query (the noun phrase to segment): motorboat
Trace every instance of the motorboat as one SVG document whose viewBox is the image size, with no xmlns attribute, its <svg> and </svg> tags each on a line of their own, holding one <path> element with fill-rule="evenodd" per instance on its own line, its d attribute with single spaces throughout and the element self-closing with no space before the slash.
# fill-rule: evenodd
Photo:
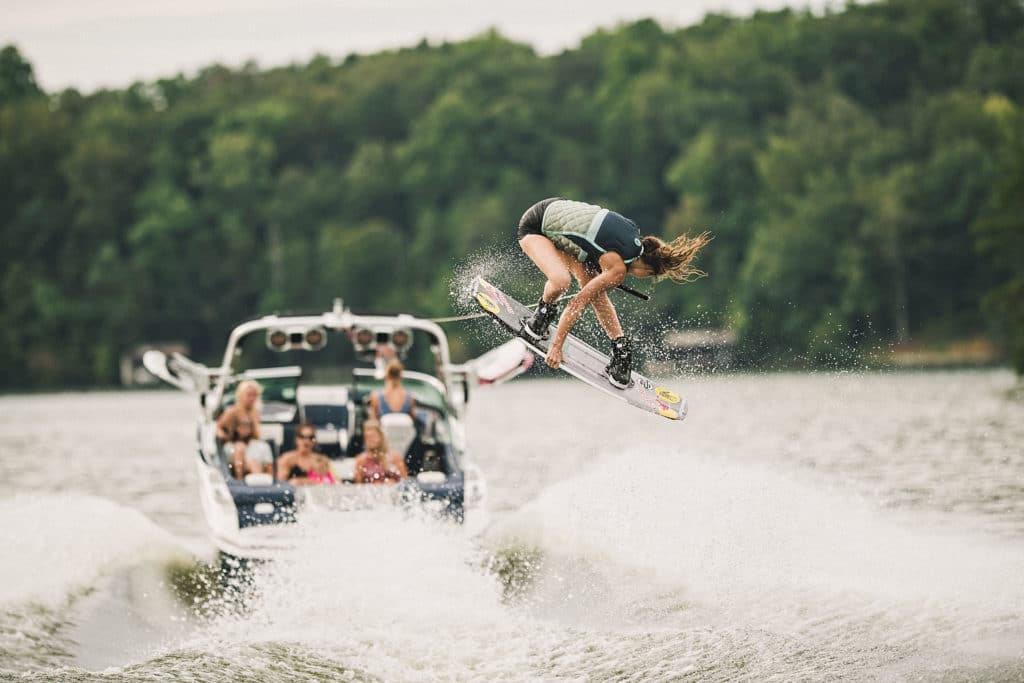
<svg viewBox="0 0 1024 683">
<path fill-rule="evenodd" d="M 381 505 L 396 505 L 424 512 L 441 520 L 481 531 L 486 522 L 486 480 L 466 444 L 463 422 L 469 399 L 477 386 L 499 383 L 520 374 L 530 366 L 534 355 L 515 339 L 467 363 L 452 363 L 447 335 L 438 322 L 409 314 L 357 315 L 337 299 L 330 311 L 314 314 L 272 314 L 245 321 L 231 330 L 220 366 L 208 367 L 180 354 L 151 350 L 142 357 L 145 368 L 163 381 L 198 396 L 195 460 L 200 500 L 212 542 L 223 555 L 244 559 L 266 559 L 290 545 L 296 525 L 315 509 L 366 510 Z M 295 448 L 295 429 L 304 421 L 316 426 L 317 451 L 329 459 L 335 483 L 299 486 L 266 473 L 251 473 L 240 479 L 233 475 L 227 446 L 217 438 L 216 420 L 235 400 L 235 390 L 243 380 L 253 380 L 261 387 L 259 439 L 268 446 L 275 466 L 283 453 Z M 415 414 L 396 413 L 382 416 L 380 422 L 390 446 L 404 457 L 409 476 L 396 485 L 354 484 L 354 458 L 362 449 L 362 426 L 368 415 L 368 397 L 384 384 L 384 364 L 393 357 L 404 363 L 402 384 L 415 397 Z"/>
</svg>

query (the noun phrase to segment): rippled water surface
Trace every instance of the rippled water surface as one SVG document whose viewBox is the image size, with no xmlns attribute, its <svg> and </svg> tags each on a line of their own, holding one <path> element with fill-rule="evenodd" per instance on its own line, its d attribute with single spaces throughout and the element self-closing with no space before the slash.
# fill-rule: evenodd
<svg viewBox="0 0 1024 683">
<path fill-rule="evenodd" d="M 1024 393 L 1005 370 L 933 373 L 699 376 L 674 380 L 690 400 L 690 415 L 682 424 L 646 416 L 570 380 L 530 380 L 476 391 L 467 422 L 469 442 L 488 479 L 491 524 L 479 538 L 391 513 L 326 513 L 301 525 L 297 549 L 233 582 L 217 579 L 197 497 L 193 460 L 194 398 L 175 392 L 55 394 L 0 398 L 0 516 L 0 675 L 50 680 L 356 680 L 383 681 L 1024 680 Z"/>
</svg>

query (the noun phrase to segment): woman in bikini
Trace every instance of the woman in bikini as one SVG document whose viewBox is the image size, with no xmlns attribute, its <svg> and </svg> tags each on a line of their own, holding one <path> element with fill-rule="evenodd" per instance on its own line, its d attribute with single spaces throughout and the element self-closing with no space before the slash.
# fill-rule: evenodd
<svg viewBox="0 0 1024 683">
<path fill-rule="evenodd" d="M 365 451 L 356 457 L 354 472 L 354 480 L 356 484 L 365 483 L 383 484 L 388 483 L 396 483 L 408 476 L 406 465 L 401 455 L 390 448 L 377 420 L 368 419 L 363 424 L 363 438 Z"/>
<path fill-rule="evenodd" d="M 225 444 L 225 452 L 231 459 L 232 476 L 241 480 L 245 475 L 253 473 L 261 473 L 272 474 L 273 466 L 273 455 L 269 445 L 254 436 L 254 424 L 247 416 L 241 416 L 235 423 L 235 430 L 229 439 L 229 443 Z"/>
<path fill-rule="evenodd" d="M 237 422 L 242 421 L 249 421 L 252 427 L 251 438 L 260 438 L 260 398 L 262 390 L 259 384 L 252 380 L 242 380 L 235 389 L 235 402 L 222 413 L 216 422 L 216 433 L 218 438 L 225 442 L 229 441 L 236 430 Z"/>
<path fill-rule="evenodd" d="M 240 479 L 252 471 L 263 471 L 254 469 L 250 470 L 247 466 L 247 450 L 251 441 L 258 441 L 260 437 L 260 398 L 262 390 L 259 384 L 252 380 L 243 380 L 235 388 L 235 402 L 218 417 L 216 424 L 216 438 L 225 445 L 225 451 L 229 458 L 233 477 Z"/>
<path fill-rule="evenodd" d="M 313 450 L 316 442 L 316 430 L 314 424 L 307 422 L 302 422 L 297 428 L 295 434 L 296 449 L 282 454 L 278 460 L 277 471 L 277 479 L 288 482 L 294 485 L 304 485 L 328 483 L 335 483 L 329 459 Z"/>
</svg>

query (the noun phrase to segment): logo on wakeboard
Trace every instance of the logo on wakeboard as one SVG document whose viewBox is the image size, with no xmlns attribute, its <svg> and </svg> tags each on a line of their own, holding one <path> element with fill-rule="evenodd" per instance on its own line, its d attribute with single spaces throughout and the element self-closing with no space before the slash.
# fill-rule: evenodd
<svg viewBox="0 0 1024 683">
<path fill-rule="evenodd" d="M 476 297 L 481 307 L 485 310 L 493 314 L 498 314 L 501 309 L 497 304 L 490 296 L 483 292 L 478 292 Z"/>
<path fill-rule="evenodd" d="M 669 419 L 674 420 L 679 419 L 679 413 L 671 408 L 664 407 L 658 410 L 658 414 Z"/>
<path fill-rule="evenodd" d="M 658 397 L 668 403 L 677 403 L 681 400 L 679 395 L 663 387 L 658 387 L 654 390 Z"/>
</svg>

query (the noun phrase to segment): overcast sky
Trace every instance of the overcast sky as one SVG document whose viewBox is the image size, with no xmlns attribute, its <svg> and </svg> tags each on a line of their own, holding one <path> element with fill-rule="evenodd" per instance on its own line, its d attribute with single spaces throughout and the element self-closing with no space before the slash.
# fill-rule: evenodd
<svg viewBox="0 0 1024 683">
<path fill-rule="evenodd" d="M 251 59 L 264 67 L 306 61 L 318 52 L 334 57 L 413 45 L 425 37 L 432 42 L 463 39 L 493 27 L 512 39 L 532 44 L 545 55 L 578 45 L 580 39 L 599 27 L 612 27 L 623 21 L 651 17 L 672 28 L 694 24 L 710 11 L 749 17 L 756 9 L 776 9 L 786 6 L 819 11 L 829 3 L 823 0 L 487 0 L 1 0 L 0 45 L 14 43 L 34 68 L 37 80 L 48 92 L 72 86 L 87 92 L 102 87 L 122 87 L 138 80 L 152 80 L 182 72 L 192 76 L 202 66 L 218 63 L 237 66 Z"/>
</svg>

